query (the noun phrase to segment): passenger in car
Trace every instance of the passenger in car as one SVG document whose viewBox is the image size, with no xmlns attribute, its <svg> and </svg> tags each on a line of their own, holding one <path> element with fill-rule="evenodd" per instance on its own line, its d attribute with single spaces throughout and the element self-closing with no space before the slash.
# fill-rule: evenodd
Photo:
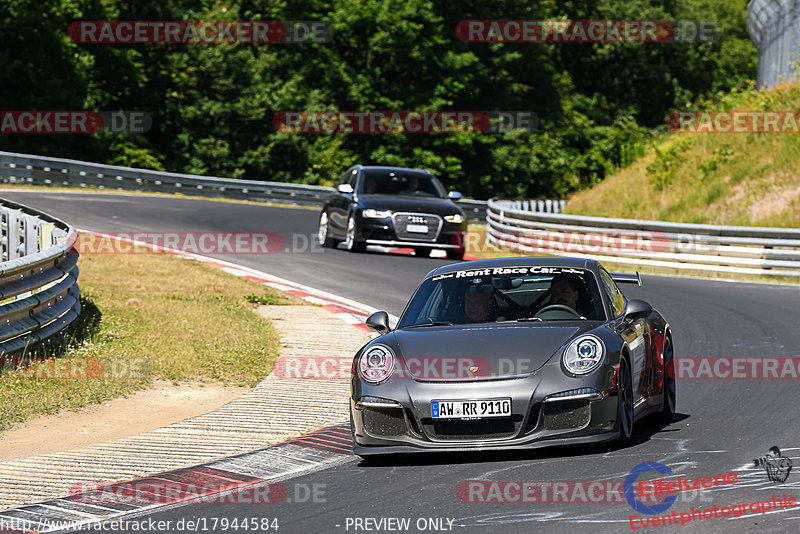
<svg viewBox="0 0 800 534">
<path fill-rule="evenodd" d="M 374 178 L 367 176 L 364 183 L 364 194 L 377 194 L 377 184 Z"/>
</svg>

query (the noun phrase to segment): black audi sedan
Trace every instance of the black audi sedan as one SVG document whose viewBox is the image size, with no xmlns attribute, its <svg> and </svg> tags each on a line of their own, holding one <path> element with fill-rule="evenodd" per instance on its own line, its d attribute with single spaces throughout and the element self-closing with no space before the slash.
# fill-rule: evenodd
<svg viewBox="0 0 800 534">
<path fill-rule="evenodd" d="M 448 193 L 436 177 L 427 170 L 393 167 L 355 165 L 346 171 L 337 185 L 337 190 L 324 205 L 320 215 L 318 238 L 324 247 L 336 247 L 340 242 L 350 252 L 361 252 L 369 245 L 413 248 L 416 255 L 428 256 L 435 249 L 444 249 L 448 258 L 462 260 L 465 252 L 467 224 L 465 213 L 454 203 L 461 198 L 461 194 L 455 191 Z"/>
</svg>

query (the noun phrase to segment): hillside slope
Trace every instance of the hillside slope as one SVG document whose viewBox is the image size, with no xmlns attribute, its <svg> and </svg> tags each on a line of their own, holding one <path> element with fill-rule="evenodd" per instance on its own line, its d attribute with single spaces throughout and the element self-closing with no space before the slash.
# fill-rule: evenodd
<svg viewBox="0 0 800 534">
<path fill-rule="evenodd" d="M 574 214 L 697 223 L 789 227 L 800 227 L 800 134 L 750 133 L 721 134 L 695 133 L 672 133 L 660 137 L 649 151 L 631 165 L 610 176 L 597 186 L 575 194 L 568 201 L 567 212 Z M 800 83 L 786 83 L 767 91 L 749 91 L 727 95 L 717 110 L 795 110 L 795 116 L 800 116 Z"/>
</svg>

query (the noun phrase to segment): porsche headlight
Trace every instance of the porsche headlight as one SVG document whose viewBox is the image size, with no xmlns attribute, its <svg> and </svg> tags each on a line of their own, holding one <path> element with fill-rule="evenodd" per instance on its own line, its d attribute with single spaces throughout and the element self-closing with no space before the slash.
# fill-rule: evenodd
<svg viewBox="0 0 800 534">
<path fill-rule="evenodd" d="M 464 218 L 462 214 L 456 213 L 457 214 L 448 215 L 444 216 L 445 221 L 458 224 L 464 222 Z"/>
<path fill-rule="evenodd" d="M 387 379 L 393 371 L 395 358 L 393 352 L 387 347 L 383 345 L 374 345 L 362 353 L 359 362 L 359 373 L 362 379 L 371 383 L 377 384 Z"/>
<path fill-rule="evenodd" d="M 569 344 L 564 353 L 562 360 L 567 370 L 574 374 L 586 374 L 595 370 L 603 361 L 605 349 L 603 343 L 597 336 L 590 335 L 580 337 Z"/>
<path fill-rule="evenodd" d="M 385 218 L 391 216 L 392 212 L 389 210 L 377 210 L 369 208 L 363 210 L 362 213 L 363 217 L 368 218 Z"/>
</svg>

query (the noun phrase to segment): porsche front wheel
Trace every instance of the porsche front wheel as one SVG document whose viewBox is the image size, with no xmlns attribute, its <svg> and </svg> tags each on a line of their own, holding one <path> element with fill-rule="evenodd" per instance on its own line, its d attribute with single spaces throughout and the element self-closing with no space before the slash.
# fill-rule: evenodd
<svg viewBox="0 0 800 534">
<path fill-rule="evenodd" d="M 634 427 L 634 414 L 633 399 L 632 376 L 627 360 L 622 358 L 619 365 L 617 386 L 618 390 L 618 423 L 620 431 L 619 441 L 624 444 L 629 443 L 632 439 Z"/>
<path fill-rule="evenodd" d="M 664 422 L 671 423 L 675 415 L 676 399 L 676 385 L 673 352 L 672 346 L 669 338 L 665 338 L 663 352 L 663 366 L 662 409 L 660 413 L 661 418 Z"/>
</svg>

